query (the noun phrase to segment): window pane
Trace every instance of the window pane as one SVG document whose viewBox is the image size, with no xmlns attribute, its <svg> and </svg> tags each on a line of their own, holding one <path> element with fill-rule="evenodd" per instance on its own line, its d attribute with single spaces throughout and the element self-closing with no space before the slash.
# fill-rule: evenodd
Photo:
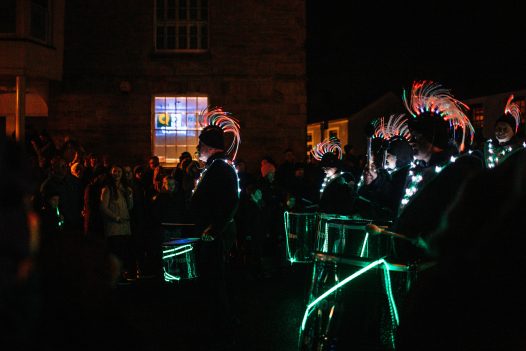
<svg viewBox="0 0 526 351">
<path fill-rule="evenodd" d="M 187 18 L 187 5 L 186 0 L 179 0 L 179 5 L 178 9 L 179 17 L 177 17 L 181 20 L 186 20 Z"/>
<path fill-rule="evenodd" d="M 157 0 L 156 5 L 156 19 L 159 21 L 161 21 L 165 19 L 164 12 L 165 11 L 164 4 L 164 0 Z"/>
<path fill-rule="evenodd" d="M 0 3 L 0 33 L 16 33 L 16 0 L 2 0 Z"/>
<path fill-rule="evenodd" d="M 156 49 L 179 50 L 200 50 L 208 48 L 208 27 L 207 23 L 208 17 L 208 0 L 156 0 L 156 22 L 157 28 L 156 45 Z M 162 32 L 159 28 L 163 28 Z M 175 27 L 175 32 L 172 28 Z"/>
<path fill-rule="evenodd" d="M 187 31 L 185 26 L 179 26 L 178 29 L 178 48 L 180 49 L 184 49 L 188 48 L 187 39 Z"/>
<path fill-rule="evenodd" d="M 190 0 L 189 17 L 189 19 L 194 21 L 198 19 L 198 11 L 199 13 L 197 2 L 196 0 Z"/>
<path fill-rule="evenodd" d="M 198 48 L 197 41 L 197 26 L 193 25 L 189 27 L 190 33 L 189 39 L 190 41 L 190 47 L 191 49 L 195 49 Z"/>
<path fill-rule="evenodd" d="M 176 18 L 175 17 L 176 11 L 176 7 L 175 0 L 167 0 L 167 7 L 166 18 L 171 20 Z"/>
<path fill-rule="evenodd" d="M 201 39 L 201 43 L 200 47 L 203 49 L 208 49 L 208 29 L 207 25 L 202 25 L 201 28 L 201 36 L 200 34 Z"/>
<path fill-rule="evenodd" d="M 31 5 L 30 33 L 33 38 L 48 42 L 48 10 L 47 1 L 38 1 L 32 0 Z"/>
<path fill-rule="evenodd" d="M 199 114 L 200 113 L 205 110 L 208 106 L 208 98 L 206 97 L 198 97 L 197 100 L 197 106 L 196 110 Z"/>
<path fill-rule="evenodd" d="M 201 111 L 203 106 L 208 106 L 208 97 L 182 96 L 160 96 L 154 98 L 154 110 L 153 137 L 154 137 L 152 149 L 163 164 L 177 164 L 179 155 L 184 151 L 187 151 L 194 155 L 198 141 L 198 135 L 201 128 L 197 126 L 196 117 Z"/>
<path fill-rule="evenodd" d="M 201 0 L 201 14 L 200 19 L 203 20 L 207 21 L 208 19 L 208 1 L 206 0 Z"/>
<path fill-rule="evenodd" d="M 175 49 L 176 39 L 176 32 L 175 27 L 171 26 L 167 27 L 166 28 L 167 32 L 166 33 L 166 48 L 169 49 Z"/>
<path fill-rule="evenodd" d="M 159 26 L 157 27 L 156 44 L 156 48 L 159 49 L 164 49 L 165 47 L 164 41 L 165 39 L 164 31 L 164 27 Z"/>
</svg>

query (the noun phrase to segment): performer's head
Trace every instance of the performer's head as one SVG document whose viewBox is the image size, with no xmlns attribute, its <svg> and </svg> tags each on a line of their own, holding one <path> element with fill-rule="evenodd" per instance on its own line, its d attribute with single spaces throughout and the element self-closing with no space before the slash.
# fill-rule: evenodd
<svg viewBox="0 0 526 351">
<path fill-rule="evenodd" d="M 312 156 L 321 163 L 318 163 L 328 177 L 332 176 L 340 170 L 341 166 L 341 160 L 343 155 L 339 139 L 331 137 L 317 144 L 311 151 Z"/>
<path fill-rule="evenodd" d="M 197 150 L 199 159 L 204 162 L 207 162 L 208 158 L 213 155 L 220 152 L 224 152 L 224 134 L 223 130 L 219 127 L 214 125 L 209 125 L 202 130 L 199 136 L 199 142 L 197 146 Z"/>
<path fill-rule="evenodd" d="M 335 153 L 329 151 L 325 153 L 322 157 L 320 162 L 320 166 L 327 176 L 332 176 L 336 174 L 340 168 L 340 161 L 338 157 Z"/>
<path fill-rule="evenodd" d="M 500 144 L 505 143 L 509 141 L 516 135 L 520 121 L 520 109 L 517 104 L 512 102 L 514 96 L 512 94 L 508 100 L 505 109 L 504 113 L 496 121 L 494 130 L 496 138 Z"/>
<path fill-rule="evenodd" d="M 445 150 L 447 148 L 450 141 L 450 131 L 448 123 L 440 115 L 430 112 L 424 112 L 417 117 L 409 119 L 408 125 L 411 135 L 409 143 L 412 148 L 414 159 L 419 160 L 428 160 L 433 153 Z"/>
<path fill-rule="evenodd" d="M 379 152 L 373 152 L 377 168 L 384 168 L 390 170 L 405 166 L 411 162 L 413 158 L 413 152 L 409 142 L 411 136 L 408 127 L 408 118 L 403 114 L 391 114 L 388 118 L 382 117 L 378 118 L 371 123 L 375 127 L 372 141 L 381 141 Z M 374 149 L 374 143 L 371 143 L 371 148 Z"/>
<path fill-rule="evenodd" d="M 459 151 L 465 151 L 466 134 L 469 137 L 468 142 L 472 143 L 474 138 L 474 129 L 464 111 L 468 106 L 453 97 L 449 90 L 444 88 L 439 84 L 429 81 L 414 81 L 412 87 L 410 100 L 408 100 L 404 90 L 403 100 L 407 110 L 412 116 L 408 121 L 408 127 L 411 134 L 410 143 L 414 152 L 414 159 L 419 160 L 429 161 L 432 154 L 446 150 L 452 146 Z"/>
<path fill-rule="evenodd" d="M 499 143 L 505 143 L 511 140 L 515 134 L 514 130 L 515 128 L 515 122 L 512 116 L 505 115 L 500 116 L 496 122 L 494 130 L 495 134 L 495 138 L 497 139 Z"/>
<path fill-rule="evenodd" d="M 206 162 L 213 155 L 221 152 L 226 154 L 233 162 L 235 160 L 240 142 L 239 125 L 238 121 L 228 112 L 222 110 L 222 108 L 217 107 L 215 108 L 208 108 L 202 111 L 198 118 L 198 125 L 204 127 L 199 136 L 199 143 L 197 147 L 197 152 L 199 160 Z M 227 144 L 225 139 L 226 135 L 230 137 Z"/>
<path fill-rule="evenodd" d="M 413 150 L 409 142 L 404 138 L 396 138 L 389 141 L 389 144 L 386 151 L 386 160 L 385 167 L 392 170 L 398 168 L 403 167 L 409 164 L 413 159 Z"/>
</svg>

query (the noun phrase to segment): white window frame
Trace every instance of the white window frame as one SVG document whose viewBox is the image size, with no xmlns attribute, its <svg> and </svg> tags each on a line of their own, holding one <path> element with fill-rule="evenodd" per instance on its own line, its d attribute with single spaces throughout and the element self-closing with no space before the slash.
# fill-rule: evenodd
<svg viewBox="0 0 526 351">
<path fill-rule="evenodd" d="M 195 53 L 207 52 L 209 47 L 209 37 L 208 0 L 154 0 L 154 46 L 156 52 Z"/>
<path fill-rule="evenodd" d="M 177 165 L 180 156 L 182 152 L 187 151 L 194 156 L 198 142 L 199 133 L 202 129 L 198 122 L 198 117 L 208 106 L 208 97 L 201 94 L 156 94 L 152 98 L 151 139 L 151 147 L 152 155 L 158 156 L 161 164 L 168 167 Z"/>
</svg>

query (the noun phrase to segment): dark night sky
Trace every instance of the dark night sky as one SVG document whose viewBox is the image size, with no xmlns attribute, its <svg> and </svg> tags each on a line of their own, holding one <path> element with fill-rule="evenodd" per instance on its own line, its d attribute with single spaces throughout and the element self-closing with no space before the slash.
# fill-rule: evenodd
<svg viewBox="0 0 526 351">
<path fill-rule="evenodd" d="M 348 2 L 349 10 L 327 6 L 327 2 L 307 0 L 307 56 L 309 121 L 344 117 L 359 110 L 389 91 L 401 95 L 404 88 L 409 88 L 414 79 L 433 80 L 450 89 L 454 96 L 460 100 L 483 95 L 526 88 L 526 4 L 520 1 L 498 1 L 490 6 L 478 3 L 477 7 L 470 7 L 458 1 L 427 1 L 425 6 L 414 2 L 392 1 L 385 4 L 370 1 Z"/>
</svg>

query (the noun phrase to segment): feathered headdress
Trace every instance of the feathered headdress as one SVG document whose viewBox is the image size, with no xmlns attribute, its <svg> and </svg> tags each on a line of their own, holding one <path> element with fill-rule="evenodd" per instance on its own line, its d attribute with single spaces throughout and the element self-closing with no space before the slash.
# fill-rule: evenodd
<svg viewBox="0 0 526 351">
<path fill-rule="evenodd" d="M 394 115 L 393 113 L 385 124 L 385 118 L 381 117 L 373 122 L 375 128 L 373 136 L 375 138 L 379 138 L 383 139 L 387 141 L 396 138 L 403 138 L 409 140 L 411 136 L 408 127 L 407 123 L 407 119 L 404 114 Z"/>
<path fill-rule="evenodd" d="M 504 114 L 507 115 L 511 115 L 515 120 L 515 133 L 517 133 L 519 125 L 521 120 L 521 116 L 520 109 L 519 105 L 511 101 L 514 99 L 514 95 L 512 93 L 508 99 L 505 109 Z"/>
<path fill-rule="evenodd" d="M 404 104 L 409 113 L 415 118 L 419 118 L 419 116 L 429 114 L 441 118 L 449 124 L 450 129 L 453 133 L 452 137 L 456 140 L 458 131 L 461 130 L 461 139 L 459 147 L 460 151 L 465 149 L 466 134 L 469 134 L 469 142 L 472 143 L 474 138 L 474 129 L 464 111 L 470 109 L 467 105 L 454 98 L 448 89 L 443 88 L 440 84 L 429 81 L 414 81 L 409 101 L 404 90 L 403 97 Z"/>
<path fill-rule="evenodd" d="M 339 160 L 343 159 L 343 154 L 341 146 L 340 140 L 334 137 L 325 140 L 317 144 L 311 151 L 312 156 L 318 161 L 321 161 L 324 155 L 330 152 L 336 155 Z"/>
<path fill-rule="evenodd" d="M 221 107 L 217 107 L 211 108 L 209 107 L 202 111 L 198 118 L 198 125 L 203 128 L 210 126 L 215 126 L 221 128 L 224 133 L 232 134 L 232 141 L 229 147 L 227 148 L 226 153 L 230 155 L 232 160 L 235 160 L 240 142 L 239 124 L 236 118 L 234 118 L 230 112 L 223 111 Z"/>
</svg>

